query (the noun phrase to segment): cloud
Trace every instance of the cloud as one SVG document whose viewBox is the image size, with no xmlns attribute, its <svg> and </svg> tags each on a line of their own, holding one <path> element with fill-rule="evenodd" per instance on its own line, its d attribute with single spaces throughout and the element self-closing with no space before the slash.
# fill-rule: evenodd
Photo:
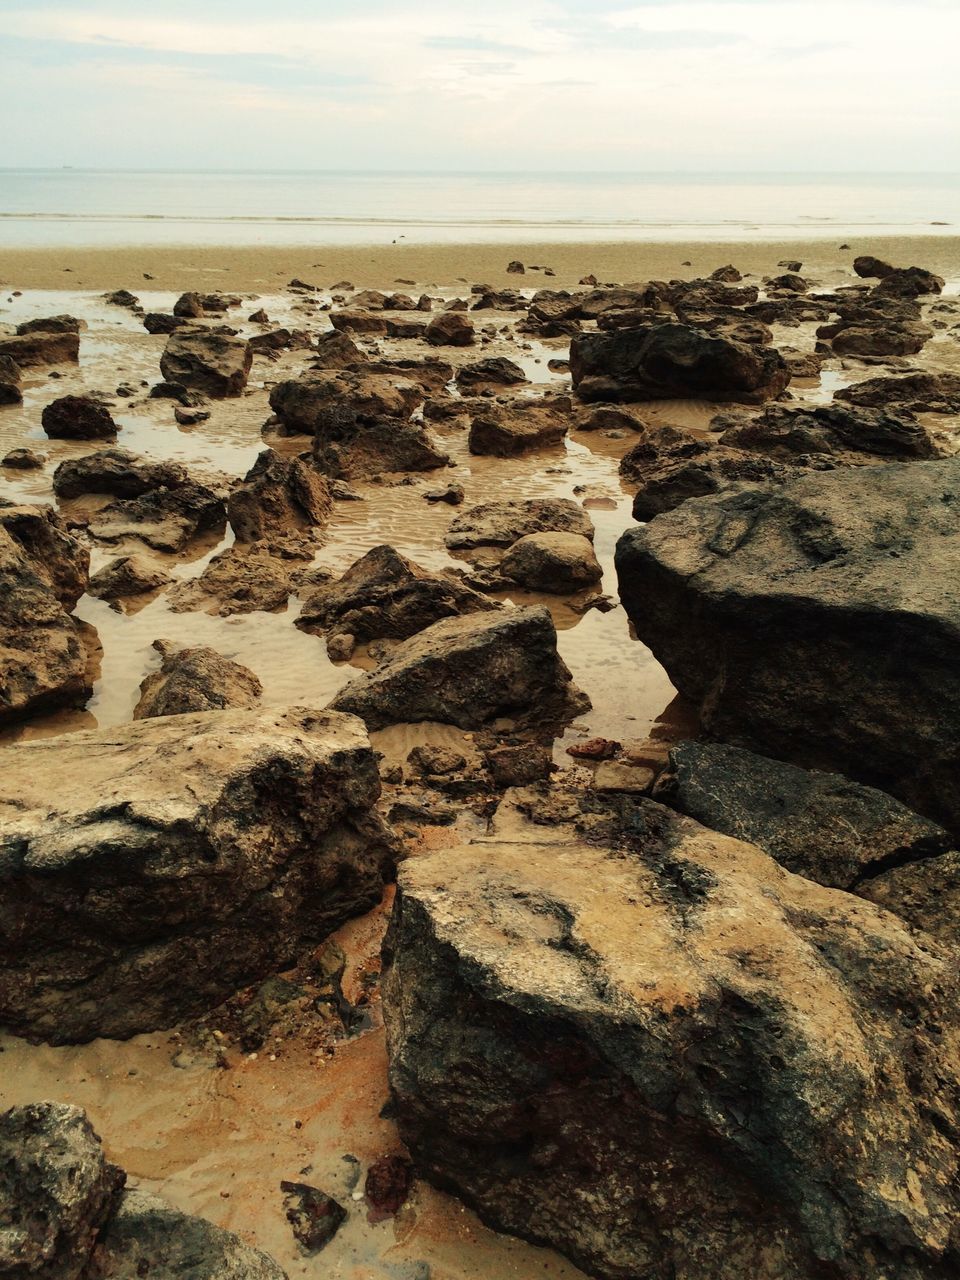
<svg viewBox="0 0 960 1280">
<path fill-rule="evenodd" d="M 528 46 L 513 45 L 481 37 L 455 36 L 436 36 L 428 37 L 422 42 L 425 48 L 446 51 L 488 53 L 522 56 L 537 56 L 537 50 Z"/>
</svg>

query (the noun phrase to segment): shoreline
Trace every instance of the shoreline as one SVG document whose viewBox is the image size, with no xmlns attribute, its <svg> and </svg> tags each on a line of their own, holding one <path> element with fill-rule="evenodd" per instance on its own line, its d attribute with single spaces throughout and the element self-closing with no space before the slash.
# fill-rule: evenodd
<svg viewBox="0 0 960 1280">
<path fill-rule="evenodd" d="M 575 287 L 583 276 L 594 274 L 602 284 L 704 276 L 730 261 L 746 274 L 777 274 L 780 260 L 801 260 L 803 272 L 827 287 L 849 279 L 853 258 L 868 253 L 901 265 L 921 265 L 948 279 L 960 276 L 960 235 L 914 235 L 910 236 L 864 236 L 837 243 L 827 239 L 618 241 L 448 243 L 388 245 L 133 245 L 70 247 L 0 248 L 0 288 L 69 291 L 148 287 L 154 290 L 216 287 L 247 292 L 276 292 L 296 276 L 325 289 L 345 279 L 358 288 L 404 284 L 408 287 L 452 287 L 482 282 L 497 286 L 529 289 Z M 525 275 L 507 273 L 506 265 L 513 258 L 554 271 L 554 276 L 528 269 Z"/>
</svg>

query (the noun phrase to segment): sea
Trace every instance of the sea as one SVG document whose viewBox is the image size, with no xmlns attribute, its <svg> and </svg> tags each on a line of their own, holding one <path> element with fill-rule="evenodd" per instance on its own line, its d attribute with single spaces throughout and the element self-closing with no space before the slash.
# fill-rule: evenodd
<svg viewBox="0 0 960 1280">
<path fill-rule="evenodd" d="M 58 168 L 54 169 L 0 169 L 0 248 L 156 244 L 261 245 L 439 243 L 805 239 L 870 233 L 876 235 L 956 234 L 960 223 L 960 174 L 716 173 L 521 173 L 511 172 L 185 171 Z"/>
</svg>

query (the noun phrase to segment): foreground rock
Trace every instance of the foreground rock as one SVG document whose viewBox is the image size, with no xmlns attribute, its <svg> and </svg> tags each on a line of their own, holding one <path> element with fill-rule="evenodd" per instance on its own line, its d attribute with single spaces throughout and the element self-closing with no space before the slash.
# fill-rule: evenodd
<svg viewBox="0 0 960 1280">
<path fill-rule="evenodd" d="M 472 730 L 502 719 L 525 723 L 559 724 L 589 708 L 589 700 L 572 682 L 570 673 L 556 651 L 556 632 L 547 610 L 538 606 L 444 619 L 399 645 L 376 670 L 356 678 L 335 696 L 330 708 L 359 715 L 371 730 L 402 722 L 437 721 Z"/>
<path fill-rule="evenodd" d="M 134 720 L 224 709 L 252 709 L 258 705 L 262 694 L 262 685 L 254 673 L 241 664 L 226 658 L 211 648 L 199 646 L 170 651 L 161 647 L 162 664 L 159 670 L 148 675 L 140 685 L 140 696 L 133 713 Z"/>
<path fill-rule="evenodd" d="M 48 437 L 63 439 L 107 439 L 115 437 L 118 429 L 109 411 L 103 404 L 89 396 L 69 395 L 53 401 L 44 407 L 41 417 L 43 429 Z"/>
<path fill-rule="evenodd" d="M 955 831 L 960 825 L 960 790 L 956 783 L 960 751 L 960 599 L 953 585 L 960 566 L 960 460 L 945 460 L 815 473 L 772 487 L 693 500 L 620 538 L 616 559 L 621 596 L 640 639 L 650 646 L 678 689 L 694 702 L 710 735 L 804 766 L 828 769 L 886 790 Z"/>
<path fill-rule="evenodd" d="M 638 401 L 674 398 L 702 398 L 708 400 L 759 403 L 779 395 L 790 381 L 790 372 L 780 353 L 772 348 L 728 340 L 682 324 L 668 323 L 582 335 L 573 339 L 569 357 L 574 390 L 584 401 Z"/>
<path fill-rule="evenodd" d="M 553 532 L 527 535 L 513 544 L 499 566 L 500 573 L 530 590 L 556 594 L 569 594 L 594 584 L 602 578 L 602 570 L 589 539 L 579 534 Z"/>
<path fill-rule="evenodd" d="M 78 623 L 69 614 L 86 588 L 90 557 L 50 507 L 0 505 L 0 718 L 0 722 L 16 720 L 44 710 L 82 706 L 92 692 L 87 655 Z"/>
<path fill-rule="evenodd" d="M 204 329 L 181 329 L 171 333 L 160 361 L 160 368 L 164 378 L 171 382 L 216 398 L 240 396 L 246 385 L 252 364 L 252 350 L 244 339 Z"/>
<path fill-rule="evenodd" d="M 338 581 L 320 586 L 303 594 L 303 607 L 296 623 L 300 629 L 314 634 L 331 633 L 351 637 L 357 642 L 389 637 L 405 639 L 444 618 L 490 610 L 494 607 L 486 597 L 470 588 L 455 573 L 432 573 L 399 554 L 391 546 L 382 545 L 374 548 L 351 566 Z"/>
<path fill-rule="evenodd" d="M 949 833 L 878 790 L 853 783 L 842 775 L 805 770 L 734 747 L 718 743 L 684 742 L 671 749 L 668 769 L 659 777 L 655 797 L 714 830 L 758 845 L 787 869 L 823 885 L 850 890 L 874 899 L 882 888 L 885 904 L 919 927 L 939 934 L 944 892 L 950 892 L 960 859 Z M 921 907 L 919 899 L 927 885 L 940 885 Z M 896 893 L 909 884 L 912 889 L 897 906 Z M 955 925 L 949 941 L 960 941 Z"/>
<path fill-rule="evenodd" d="M 327 479 L 309 457 L 288 459 L 268 448 L 261 453 L 241 484 L 232 491 L 228 499 L 227 513 L 237 540 L 241 542 L 254 542 L 268 537 L 315 529 L 327 523 L 332 510 L 332 500 Z"/>
<path fill-rule="evenodd" d="M 561 443 L 570 425 L 572 410 L 571 401 L 566 397 L 551 397 L 531 400 L 516 400 L 509 404 L 494 403 L 472 419 L 467 445 L 472 454 L 505 457 L 517 456 L 532 450 Z"/>
<path fill-rule="evenodd" d="M 0 787 L 0 1023 L 16 1033 L 61 1044 L 160 1028 L 211 1008 L 241 987 L 280 969 L 341 924 L 376 903 L 392 857 L 389 842 L 372 808 L 379 794 L 377 767 L 362 727 L 355 719 L 293 708 L 285 711 L 233 711 L 166 718 L 6 747 Z"/>
<path fill-rule="evenodd" d="M 285 1273 L 270 1258 L 205 1220 L 189 1216 L 142 1191 L 125 1189 L 126 1173 L 105 1160 L 100 1140 L 81 1109 L 63 1104 L 43 1102 L 10 1109 L 0 1116 L 0 1272 L 14 1276 L 42 1276 L 54 1280 L 80 1280 L 94 1276 L 123 1278 L 150 1276 L 157 1280 L 185 1280 L 189 1277 L 215 1276 L 220 1280 L 285 1280 Z"/>
<path fill-rule="evenodd" d="M 33 330 L 16 336 L 0 336 L 0 358 L 7 356 L 21 369 L 78 362 L 80 341 L 78 332 Z"/>
<path fill-rule="evenodd" d="M 955 953 L 926 937 L 916 941 L 894 914 L 788 873 L 755 846 L 719 835 L 642 799 L 631 808 L 629 854 L 579 844 L 491 843 L 422 855 L 404 864 L 385 951 L 384 1000 L 393 1098 L 402 1135 L 422 1175 L 467 1199 L 491 1225 L 560 1249 L 592 1276 L 614 1279 L 730 1280 L 742 1277 L 945 1280 L 960 1266 L 956 1231 L 959 1034 Z"/>
</svg>

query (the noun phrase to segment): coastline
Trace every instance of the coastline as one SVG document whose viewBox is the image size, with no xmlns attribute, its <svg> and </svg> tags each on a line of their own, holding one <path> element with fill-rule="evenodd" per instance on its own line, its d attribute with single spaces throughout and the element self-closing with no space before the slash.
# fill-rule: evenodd
<svg viewBox="0 0 960 1280">
<path fill-rule="evenodd" d="M 746 274 L 777 274 L 780 260 L 801 260 L 804 274 L 827 286 L 850 280 L 851 263 L 858 254 L 871 254 L 899 265 L 921 265 L 949 279 L 960 276 L 960 236 L 916 235 L 912 236 L 866 236 L 837 242 L 825 239 L 578 242 L 351 245 L 307 244 L 299 246 L 213 245 L 134 245 L 83 247 L 0 248 L 0 287 L 24 290 L 101 290 L 142 287 L 146 273 L 151 289 L 219 288 L 245 292 L 272 292 L 297 277 L 326 289 L 345 279 L 360 289 L 409 282 L 422 287 L 452 287 L 482 282 L 505 288 L 569 288 L 591 273 L 601 282 L 625 283 L 639 280 L 688 278 L 708 273 L 730 261 Z M 528 269 L 524 276 L 506 273 L 507 263 L 514 258 L 552 270 L 553 277 Z"/>
</svg>

